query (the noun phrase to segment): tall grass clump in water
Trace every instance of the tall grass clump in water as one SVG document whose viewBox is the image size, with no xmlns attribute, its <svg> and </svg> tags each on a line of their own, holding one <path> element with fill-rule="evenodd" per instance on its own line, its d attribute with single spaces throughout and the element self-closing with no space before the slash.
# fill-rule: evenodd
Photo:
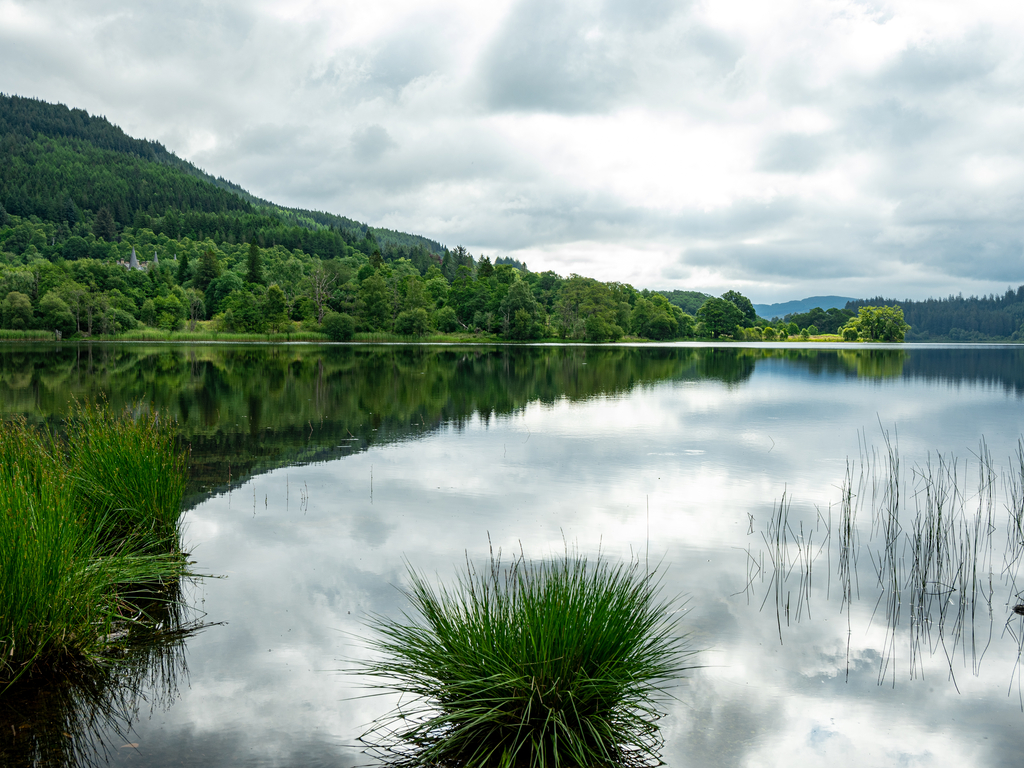
<svg viewBox="0 0 1024 768">
<path fill-rule="evenodd" d="M 176 530 L 186 475 L 185 460 L 175 451 L 172 435 L 153 420 L 111 416 L 95 408 L 83 407 L 69 420 L 67 444 L 46 431 L 30 428 L 22 418 L 0 423 L 0 691 L 14 681 L 41 669 L 73 669 L 96 663 L 111 638 L 148 622 L 144 611 L 138 610 L 141 597 L 158 595 L 162 584 L 175 583 L 186 569 Z M 152 464 L 152 476 L 137 482 L 118 481 L 125 473 L 111 470 L 113 461 L 132 451 L 140 453 L 125 471 Z"/>
<path fill-rule="evenodd" d="M 692 654 L 678 630 L 679 601 L 660 599 L 660 580 L 637 561 L 616 565 L 567 552 L 562 559 L 535 563 L 520 557 L 504 568 L 492 554 L 489 571 L 480 574 L 470 563 L 452 587 L 433 587 L 411 567 L 409 596 L 417 617 L 398 622 L 379 617 L 372 623 L 377 635 L 371 643 L 382 658 L 364 664 L 362 671 L 382 681 L 377 687 L 410 695 L 413 701 L 377 722 L 367 738 L 389 753 L 390 762 L 402 766 L 457 766 L 467 768 L 595 768 L 599 766 L 642 766 L 659 764 L 659 700 L 687 669 Z"/>
<path fill-rule="evenodd" d="M 85 404 L 78 406 L 68 423 L 67 455 L 79 505 L 84 512 L 98 517 L 103 529 L 103 539 L 117 547 L 127 544 L 135 551 L 154 553 L 176 551 L 180 540 L 179 525 L 182 501 L 187 483 L 187 455 L 175 449 L 173 436 L 157 416 L 144 414 L 134 417 L 127 413 L 118 416 L 105 408 Z"/>
</svg>

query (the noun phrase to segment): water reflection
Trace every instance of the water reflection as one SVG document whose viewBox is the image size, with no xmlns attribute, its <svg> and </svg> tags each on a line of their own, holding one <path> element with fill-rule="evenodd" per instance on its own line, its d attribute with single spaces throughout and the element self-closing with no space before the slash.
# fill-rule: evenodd
<svg viewBox="0 0 1024 768">
<path fill-rule="evenodd" d="M 760 364 L 788 376 L 849 377 L 882 381 L 905 377 L 947 381 L 959 385 L 994 384 L 1018 395 L 1024 392 L 1024 350 L 1013 348 L 825 348 L 793 345 L 779 348 L 726 346 L 564 347 L 325 346 L 175 345 L 118 344 L 72 345 L 7 344 L 0 347 L 0 402 L 4 411 L 58 424 L 72 399 L 104 397 L 116 408 L 142 401 L 175 417 L 193 450 L 195 502 L 207 491 L 243 481 L 252 473 L 290 464 L 342 456 L 395 440 L 413 439 L 442 425 L 460 426 L 475 415 L 487 419 L 516 412 L 532 402 L 579 401 L 599 396 L 613 396 L 666 381 L 715 381 L 742 386 Z"/>
<path fill-rule="evenodd" d="M 109 765 L 365 765 L 356 738 L 391 702 L 362 699 L 359 681 L 337 671 L 365 652 L 365 616 L 401 614 L 405 556 L 420 570 L 449 578 L 465 557 L 485 561 L 488 534 L 497 546 L 538 556 L 561 552 L 564 539 L 616 558 L 647 550 L 666 563 L 666 590 L 692 595 L 687 623 L 707 665 L 676 691 L 679 701 L 665 721 L 665 761 L 674 768 L 743 765 L 1015 765 L 1019 762 L 1021 623 L 1005 606 L 1017 576 L 1002 577 L 1003 560 L 1024 547 L 1004 530 L 1002 507 L 1024 494 L 1005 488 L 1023 424 L 1018 381 L 1024 374 L 1018 350 L 870 349 L 862 360 L 851 349 L 577 348 L 570 349 L 94 347 L 92 360 L 62 351 L 54 364 L 4 348 L 4 366 L 18 354 L 20 362 L 2 375 L 5 409 L 40 407 L 34 418 L 59 418 L 69 397 L 108 391 L 114 403 L 142 400 L 177 414 L 198 458 L 201 483 L 227 492 L 199 497 L 187 517 L 186 544 L 201 571 L 225 576 L 199 585 L 193 602 L 220 623 L 188 641 L 189 678 L 170 707 L 133 720 L 132 748 L 110 750 Z M 1000 593 L 965 613 L 954 655 L 935 642 L 942 609 L 948 649 L 958 610 L 945 583 L 966 589 L 932 558 L 918 573 L 929 585 L 911 620 L 912 551 L 940 551 L 928 541 L 927 492 L 914 496 L 915 469 L 932 466 L 931 497 L 940 499 L 938 454 L 964 458 L 957 465 L 969 538 L 946 538 L 952 550 L 989 544 L 974 534 L 979 441 L 983 435 L 996 472 L 991 553 L 978 557 L 978 595 L 989 594 L 988 573 Z M 885 496 L 884 472 L 875 485 L 861 458 L 885 447 L 879 424 L 897 434 L 905 478 L 896 548 L 886 555 L 884 520 L 872 512 Z M 885 559 L 909 564 L 897 574 L 901 609 L 895 646 L 887 637 Z M 971 659 L 970 620 L 985 653 L 976 669 Z M 921 629 L 915 657 L 908 639 L 911 622 Z"/>
<path fill-rule="evenodd" d="M 832 578 L 837 580 L 841 614 L 847 619 L 846 678 L 850 675 L 852 637 L 867 634 L 868 627 L 854 624 L 865 618 L 884 627 L 884 638 L 877 652 L 879 685 L 921 677 L 932 659 L 944 658 L 953 687 L 962 673 L 977 675 L 1001 621 L 1015 639 L 1019 616 L 1012 609 L 1022 601 L 1017 584 L 1021 568 L 1021 492 L 1024 475 L 1024 443 L 1019 442 L 1012 466 L 997 468 L 984 439 L 971 457 L 929 453 L 922 464 L 906 468 L 894 438 L 883 432 L 883 450 L 869 449 L 848 465 L 836 510 L 815 508 L 813 520 L 793 517 L 785 493 L 764 524 L 759 549 L 748 545 L 745 594 L 773 610 L 780 644 L 785 644 L 785 630 L 812 617 L 812 602 L 832 600 Z M 1003 538 L 1002 562 L 995 561 L 997 542 Z M 862 600 L 872 611 L 860 610 Z M 869 514 L 870 525 L 860 523 Z"/>
<path fill-rule="evenodd" d="M 178 698 L 180 686 L 189 684 L 185 642 L 202 628 L 197 622 L 182 622 L 182 604 L 168 602 L 166 595 L 157 601 L 146 600 L 139 608 L 154 614 L 157 620 L 153 629 L 111 645 L 109 660 L 85 674 L 72 672 L 60 678 L 17 685 L 5 691 L 0 701 L 0 764 L 7 766 L 101 766 L 117 760 L 120 753 L 138 748 L 134 728 L 141 718 L 171 706 Z"/>
</svg>

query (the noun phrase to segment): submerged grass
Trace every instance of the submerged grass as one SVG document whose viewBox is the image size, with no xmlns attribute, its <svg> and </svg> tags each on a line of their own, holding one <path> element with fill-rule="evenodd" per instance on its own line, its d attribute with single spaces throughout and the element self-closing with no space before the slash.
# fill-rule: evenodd
<svg viewBox="0 0 1024 768">
<path fill-rule="evenodd" d="M 382 681 L 377 687 L 411 696 L 413 700 L 381 720 L 365 738 L 389 755 L 389 763 L 404 766 L 452 766 L 488 768 L 535 768 L 657 765 L 661 745 L 659 701 L 690 665 L 693 654 L 678 631 L 679 601 L 660 599 L 660 579 L 637 561 L 614 565 L 599 557 L 593 561 L 568 550 L 561 560 L 530 562 L 521 555 L 505 566 L 492 554 L 489 570 L 481 574 L 469 562 L 452 587 L 433 587 L 410 566 L 408 595 L 417 617 L 398 621 L 375 619 L 376 638 L 371 643 L 382 658 L 365 664 L 361 671 Z"/>
<path fill-rule="evenodd" d="M 185 457 L 176 449 L 171 431 L 152 417 L 114 416 L 102 408 L 83 406 L 69 419 L 66 442 L 46 430 L 29 427 L 22 418 L 0 423 L 0 692 L 16 680 L 49 670 L 87 667 L 99 662 L 111 636 L 121 636 L 130 628 L 148 624 L 147 611 L 139 609 L 142 600 L 161 600 L 162 592 L 185 572 L 185 558 L 180 551 L 178 525 L 187 472 Z"/>
</svg>

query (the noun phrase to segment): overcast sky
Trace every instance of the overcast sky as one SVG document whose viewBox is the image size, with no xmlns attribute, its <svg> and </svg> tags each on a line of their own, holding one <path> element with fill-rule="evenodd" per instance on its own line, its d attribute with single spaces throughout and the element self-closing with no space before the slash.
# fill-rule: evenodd
<svg viewBox="0 0 1024 768">
<path fill-rule="evenodd" d="M 743 292 L 758 303 L 825 294 L 911 298 L 998 291 L 1024 283 L 1024 3 L 981 0 L 708 0 L 697 2 L 662 0 L 375 0 L 259 0 L 120 2 L 97 0 L 0 0 L 0 91 L 65 103 L 104 115 L 131 135 L 154 139 L 203 168 L 280 204 L 318 209 L 468 247 L 475 254 L 518 257 L 535 270 L 552 269 L 647 287 Z"/>
</svg>

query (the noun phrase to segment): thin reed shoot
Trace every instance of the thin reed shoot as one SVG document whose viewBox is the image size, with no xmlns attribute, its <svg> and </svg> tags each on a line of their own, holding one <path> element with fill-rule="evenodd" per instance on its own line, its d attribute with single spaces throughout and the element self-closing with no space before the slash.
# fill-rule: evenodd
<svg viewBox="0 0 1024 768">
<path fill-rule="evenodd" d="M 679 630 L 680 602 L 660 598 L 660 579 L 637 560 L 614 565 L 599 555 L 595 561 L 568 550 L 561 559 L 533 563 L 521 555 L 505 566 L 492 554 L 488 570 L 479 573 L 470 562 L 452 586 L 433 586 L 410 566 L 408 595 L 415 613 L 401 621 L 379 617 L 372 623 L 379 660 L 366 662 L 359 670 L 380 681 L 375 688 L 404 694 L 400 708 L 376 723 L 365 738 L 388 755 L 389 764 L 401 766 L 477 766 L 481 768 L 636 766 L 659 765 L 661 700 L 691 665 L 692 654 Z"/>
</svg>

